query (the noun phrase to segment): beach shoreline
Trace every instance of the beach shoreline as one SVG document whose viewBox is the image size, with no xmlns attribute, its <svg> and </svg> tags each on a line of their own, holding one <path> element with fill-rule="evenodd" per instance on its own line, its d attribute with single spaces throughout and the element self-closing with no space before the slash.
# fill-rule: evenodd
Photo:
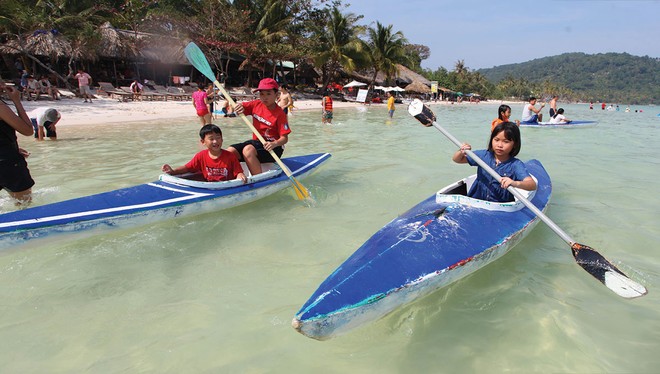
<svg viewBox="0 0 660 374">
<path fill-rule="evenodd" d="M 109 125 L 130 122 L 149 122 L 163 120 L 177 120 L 188 119 L 192 122 L 199 122 L 191 101 L 133 101 L 121 102 L 116 99 L 102 97 L 96 99 L 91 103 L 86 103 L 80 98 L 64 98 L 56 101 L 50 100 L 26 101 L 22 102 L 27 112 L 39 107 L 50 107 L 59 110 L 62 117 L 57 126 L 59 127 L 77 125 Z M 294 101 L 294 111 L 318 111 L 320 115 L 322 109 L 320 100 L 303 99 Z M 483 105 L 517 104 L 513 102 L 496 100 L 477 103 L 466 102 L 459 104 L 452 104 L 464 106 Z M 366 104 L 353 102 L 346 102 L 335 100 L 333 104 L 334 108 L 346 108 L 363 106 Z M 451 102 L 427 102 L 432 105 L 452 105 Z M 385 104 L 370 104 L 374 106 L 382 106 L 385 111 Z M 406 104 L 397 104 L 398 109 L 404 108 Z"/>
</svg>

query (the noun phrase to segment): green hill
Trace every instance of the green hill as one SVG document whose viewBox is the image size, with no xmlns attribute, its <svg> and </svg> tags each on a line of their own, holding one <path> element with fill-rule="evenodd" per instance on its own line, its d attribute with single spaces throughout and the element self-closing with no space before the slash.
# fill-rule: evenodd
<svg viewBox="0 0 660 374">
<path fill-rule="evenodd" d="M 656 58 L 635 56 L 625 53 L 609 53 L 589 55 L 584 53 L 566 53 L 556 56 L 546 57 L 522 63 L 497 66 L 492 68 L 476 70 L 490 81 L 496 84 L 507 77 L 512 77 L 518 79 L 523 78 L 532 83 L 540 83 L 547 81 L 567 88 L 574 92 L 576 98 L 585 101 L 599 101 L 638 104 L 660 104 L 660 59 Z"/>
</svg>

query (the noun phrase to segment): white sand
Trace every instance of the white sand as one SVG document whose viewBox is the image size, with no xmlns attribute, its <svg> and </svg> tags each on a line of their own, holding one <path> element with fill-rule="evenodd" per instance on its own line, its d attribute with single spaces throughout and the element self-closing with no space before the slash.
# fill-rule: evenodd
<svg viewBox="0 0 660 374">
<path fill-rule="evenodd" d="M 37 107 L 51 107 L 60 111 L 62 115 L 58 127 L 70 125 L 92 125 L 176 119 L 188 118 L 192 121 L 198 121 L 192 101 L 136 101 L 120 102 L 116 99 L 102 98 L 93 100 L 93 103 L 84 103 L 82 98 L 64 99 L 55 101 L 42 99 L 36 102 L 32 101 L 23 101 L 23 105 L 28 112 Z M 313 110 L 322 113 L 321 100 L 295 100 L 295 110 Z M 333 103 L 334 108 L 361 106 L 365 104 L 352 102 L 343 102 L 336 100 Z M 478 104 L 466 102 L 458 105 L 498 105 L 509 102 L 496 101 L 482 102 Z M 431 104 L 442 104 L 451 105 L 447 102 L 435 102 Z M 371 104 L 381 106 L 385 109 L 385 104 Z M 397 104 L 399 110 L 403 104 Z"/>
<path fill-rule="evenodd" d="M 52 107 L 61 112 L 62 118 L 56 126 L 110 124 L 115 123 L 149 121 L 165 119 L 175 119 L 188 118 L 192 121 L 198 121 L 192 101 L 136 101 L 120 102 L 116 99 L 102 98 L 94 100 L 93 103 L 84 103 L 81 98 L 63 99 L 55 101 L 41 99 L 37 101 L 23 101 L 23 105 L 28 112 L 37 107 Z M 321 100 L 300 100 L 294 102 L 295 110 L 316 110 L 321 113 Z M 336 101 L 332 104 L 337 108 L 364 105 L 357 103 Z"/>
</svg>

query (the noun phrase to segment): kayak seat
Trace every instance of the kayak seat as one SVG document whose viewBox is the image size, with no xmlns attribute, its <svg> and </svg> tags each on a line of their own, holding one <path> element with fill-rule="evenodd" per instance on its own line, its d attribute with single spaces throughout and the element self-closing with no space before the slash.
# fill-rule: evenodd
<svg viewBox="0 0 660 374">
<path fill-rule="evenodd" d="M 499 211 L 512 212 L 522 209 L 526 206 L 516 198 L 513 202 L 506 202 L 502 203 L 476 199 L 466 195 L 470 188 L 476 179 L 476 173 L 443 189 L 436 193 L 436 203 L 443 204 L 457 204 L 462 206 L 482 209 L 494 211 Z M 516 190 L 528 200 L 532 200 L 536 191 L 528 191 L 516 188 Z M 532 178 L 538 183 L 537 178 L 532 175 Z"/>
<path fill-rule="evenodd" d="M 212 182 L 189 179 L 189 177 L 196 175 L 191 173 L 178 176 L 174 176 L 167 174 L 162 174 L 159 176 L 159 180 L 166 183 L 184 186 L 214 190 L 225 189 L 244 185 L 240 179 L 236 179 L 218 182 Z M 247 178 L 247 184 L 253 183 L 277 177 L 282 173 L 282 170 L 276 167 L 271 169 L 265 167 L 262 173 L 255 176 L 252 176 L 249 172 L 244 172 Z M 245 166 L 244 170 L 248 169 Z"/>
</svg>

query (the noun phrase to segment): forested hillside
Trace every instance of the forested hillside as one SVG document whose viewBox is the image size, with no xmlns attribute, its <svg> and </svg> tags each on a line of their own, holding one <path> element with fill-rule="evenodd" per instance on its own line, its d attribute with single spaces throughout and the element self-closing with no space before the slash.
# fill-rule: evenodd
<svg viewBox="0 0 660 374">
<path fill-rule="evenodd" d="M 585 101 L 599 101 L 638 104 L 660 104 L 660 59 L 646 56 L 642 57 L 635 56 L 625 53 L 610 53 L 590 55 L 583 53 L 567 53 L 559 55 L 537 59 L 523 63 L 504 65 L 486 69 L 476 70 L 490 81 L 496 84 L 505 79 L 524 79 L 532 83 L 551 82 L 559 86 L 563 86 L 573 91 L 578 98 Z"/>
</svg>

